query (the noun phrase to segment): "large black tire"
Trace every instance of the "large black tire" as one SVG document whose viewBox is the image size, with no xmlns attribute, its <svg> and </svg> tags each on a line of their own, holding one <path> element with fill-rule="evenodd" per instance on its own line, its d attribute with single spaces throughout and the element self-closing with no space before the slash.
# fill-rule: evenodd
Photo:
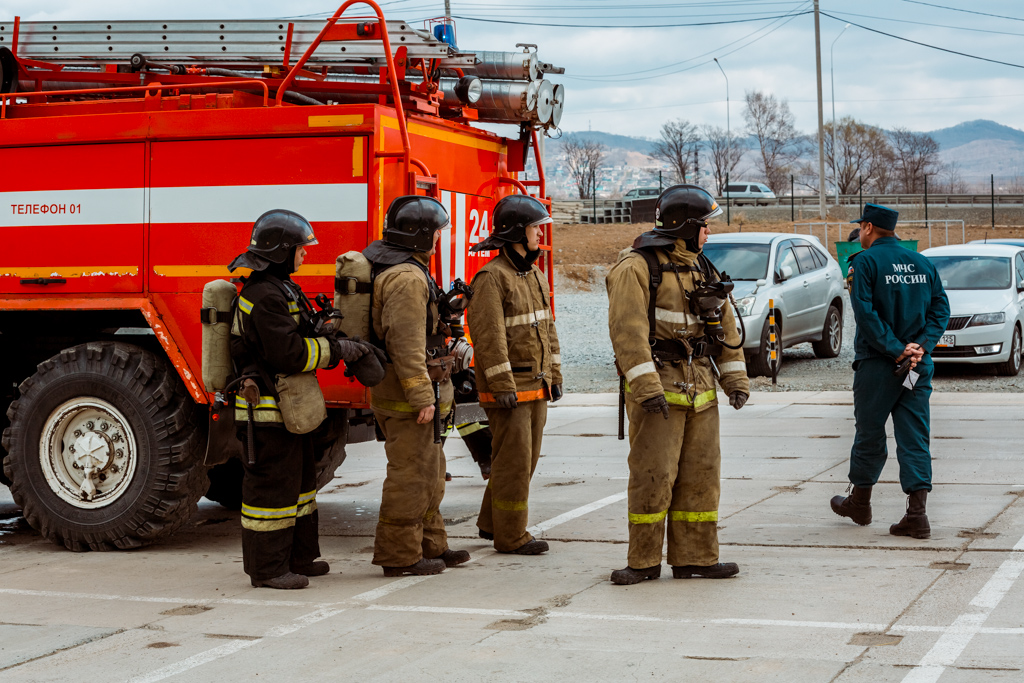
<svg viewBox="0 0 1024 683">
<path fill-rule="evenodd" d="M 1022 337 L 1020 328 L 1015 326 L 1011 342 L 1011 350 L 1010 355 L 1007 361 L 996 366 L 997 375 L 1005 376 L 1016 376 L 1020 372 L 1021 366 Z"/>
<path fill-rule="evenodd" d="M 769 349 L 769 325 L 766 318 L 761 334 L 758 350 L 747 354 L 747 369 L 749 377 L 765 376 L 769 378 L 772 374 Z M 778 356 L 777 363 L 781 372 L 782 355 L 781 338 L 781 324 L 776 316 Z"/>
<path fill-rule="evenodd" d="M 829 306 L 822 332 L 822 339 L 817 342 L 813 342 L 812 346 L 815 356 L 822 359 L 833 358 L 837 357 L 841 352 L 843 337 L 843 323 L 841 314 L 835 306 Z"/>
<path fill-rule="evenodd" d="M 7 410 L 12 425 L 3 433 L 3 445 L 8 451 L 4 469 L 12 482 L 11 492 L 29 524 L 53 542 L 75 551 L 137 548 L 172 533 L 190 517 L 208 482 L 201 462 L 204 450 L 202 430 L 196 422 L 194 405 L 173 368 L 157 355 L 127 343 L 93 342 L 66 349 L 37 366 L 37 372 L 20 384 L 20 397 Z M 79 491 L 86 477 L 83 464 L 97 467 L 96 493 L 89 497 Z"/>
</svg>

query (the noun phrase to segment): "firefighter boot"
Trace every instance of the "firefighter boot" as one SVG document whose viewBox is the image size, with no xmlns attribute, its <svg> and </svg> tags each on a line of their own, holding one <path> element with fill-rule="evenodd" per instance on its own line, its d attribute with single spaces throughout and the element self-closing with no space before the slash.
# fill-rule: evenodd
<svg viewBox="0 0 1024 683">
<path fill-rule="evenodd" d="M 733 576 L 739 572 L 737 563 L 718 563 L 708 566 L 689 565 L 683 566 L 673 566 L 673 577 L 677 579 L 686 579 L 696 577 L 702 578 L 717 579 L 727 578 Z"/>
<path fill-rule="evenodd" d="M 423 558 L 414 564 L 403 567 L 383 567 L 383 572 L 385 577 L 395 577 L 402 576 L 406 574 L 415 575 L 431 575 L 438 574 L 444 571 L 446 567 L 444 560 L 440 559 L 429 559 Z"/>
<path fill-rule="evenodd" d="M 639 583 L 644 580 L 648 580 L 660 578 L 662 566 L 660 564 L 644 569 L 635 569 L 627 566 L 626 568 L 612 571 L 610 579 L 612 583 L 618 585 L 631 585 Z"/>
<path fill-rule="evenodd" d="M 831 507 L 835 514 L 849 518 L 858 525 L 869 525 L 872 520 L 870 501 L 873 487 L 861 487 L 853 486 L 850 497 L 835 496 L 830 500 Z"/>
<path fill-rule="evenodd" d="M 302 575 L 307 577 L 316 576 L 321 576 L 329 573 L 330 567 L 327 561 L 314 561 L 307 564 L 299 565 L 292 565 L 290 569 L 292 573 Z"/>
<path fill-rule="evenodd" d="M 258 580 L 251 577 L 251 584 L 255 587 L 265 587 L 277 589 L 301 589 L 307 587 L 309 582 L 306 577 L 292 572 L 288 572 L 280 576 L 265 580 Z"/>
<path fill-rule="evenodd" d="M 927 491 L 923 489 L 911 492 L 908 497 L 907 512 L 900 522 L 890 526 L 890 534 L 898 536 L 909 536 L 919 539 L 926 539 L 930 537 L 930 527 L 926 512 Z"/>
<path fill-rule="evenodd" d="M 549 544 L 542 540 L 533 539 L 513 550 L 504 551 L 498 550 L 499 553 L 526 555 L 539 555 L 549 550 Z"/>
<path fill-rule="evenodd" d="M 444 562 L 446 567 L 453 567 L 468 562 L 471 558 L 469 552 L 464 550 L 457 550 L 448 549 L 435 559 L 439 559 Z"/>
</svg>

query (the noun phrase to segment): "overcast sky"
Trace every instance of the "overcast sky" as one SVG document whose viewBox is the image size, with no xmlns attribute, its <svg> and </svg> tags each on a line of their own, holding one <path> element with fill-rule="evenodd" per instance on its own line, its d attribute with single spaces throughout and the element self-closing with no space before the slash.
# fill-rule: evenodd
<svg viewBox="0 0 1024 683">
<path fill-rule="evenodd" d="M 816 125 L 814 21 L 811 1 L 733 0 L 526 0 L 516 3 L 505 0 L 451 0 L 461 50 L 514 50 L 517 42 L 538 43 L 542 60 L 566 67 L 566 75 L 549 77 L 567 87 L 567 102 L 562 127 L 566 132 L 591 129 L 622 134 L 655 137 L 664 121 L 681 117 L 696 123 L 726 124 L 726 79 L 711 58 L 717 56 L 728 77 L 732 130 L 743 130 L 743 93 L 759 88 L 789 101 L 799 129 L 810 132 Z M 1024 3 L 1019 0 L 821 0 L 821 22 L 822 59 L 825 120 L 831 119 L 830 67 L 834 67 L 836 116 L 850 115 L 868 124 L 928 131 L 983 117 L 1024 130 Z M 20 15 L 23 20 L 212 19 L 326 16 L 337 8 L 320 0 L 220 2 L 185 0 L 0 0 L 0 21 Z M 384 0 L 386 17 L 416 22 L 445 13 L 443 0 Z M 985 61 L 907 42 L 901 38 L 990 60 Z M 834 66 L 829 55 L 834 40 Z"/>
</svg>

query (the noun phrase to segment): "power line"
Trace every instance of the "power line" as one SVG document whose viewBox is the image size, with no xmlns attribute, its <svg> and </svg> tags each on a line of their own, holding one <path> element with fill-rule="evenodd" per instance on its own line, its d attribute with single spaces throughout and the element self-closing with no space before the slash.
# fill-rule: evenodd
<svg viewBox="0 0 1024 683">
<path fill-rule="evenodd" d="M 942 47 L 921 42 L 865 26 L 854 22 L 841 19 L 826 12 L 820 12 L 820 14 L 841 22 L 849 23 L 862 29 L 902 41 L 937 50 L 982 61 L 1018 68 L 1024 69 L 1024 65 L 1007 62 L 979 56 L 957 51 Z"/>
<path fill-rule="evenodd" d="M 930 23 L 889 17 L 883 17 L 843 12 L 834 12 L 838 16 L 866 18 L 892 22 L 944 28 L 992 34 L 1016 36 L 1024 36 L 1024 33 L 1009 32 L 975 28 L 968 27 Z"/>
<path fill-rule="evenodd" d="M 922 0 L 902 0 L 905 2 L 938 8 L 953 11 L 1004 19 L 1018 21 L 1024 21 L 1024 18 L 1013 17 L 988 13 L 941 5 L 920 1 Z"/>
<path fill-rule="evenodd" d="M 544 23 L 532 21 L 517 21 L 493 19 L 454 15 L 454 19 L 487 23 L 566 28 L 591 28 L 614 29 L 659 28 L 694 27 L 746 23 L 771 20 L 796 16 L 810 13 L 805 11 L 798 14 L 787 14 L 747 19 L 727 20 L 691 23 L 671 24 L 662 23 L 658 24 L 627 25 L 623 24 L 606 25 L 598 24 L 578 24 Z"/>
</svg>

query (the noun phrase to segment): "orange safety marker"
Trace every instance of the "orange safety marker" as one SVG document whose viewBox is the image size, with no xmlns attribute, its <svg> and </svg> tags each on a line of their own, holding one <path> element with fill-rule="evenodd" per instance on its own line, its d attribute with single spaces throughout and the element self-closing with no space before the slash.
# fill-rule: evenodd
<svg viewBox="0 0 1024 683">
<path fill-rule="evenodd" d="M 769 310 L 768 314 L 769 330 L 769 366 L 771 367 L 773 391 L 777 385 L 778 357 L 779 351 L 776 334 L 774 310 L 774 299 L 769 299 Z"/>
</svg>

